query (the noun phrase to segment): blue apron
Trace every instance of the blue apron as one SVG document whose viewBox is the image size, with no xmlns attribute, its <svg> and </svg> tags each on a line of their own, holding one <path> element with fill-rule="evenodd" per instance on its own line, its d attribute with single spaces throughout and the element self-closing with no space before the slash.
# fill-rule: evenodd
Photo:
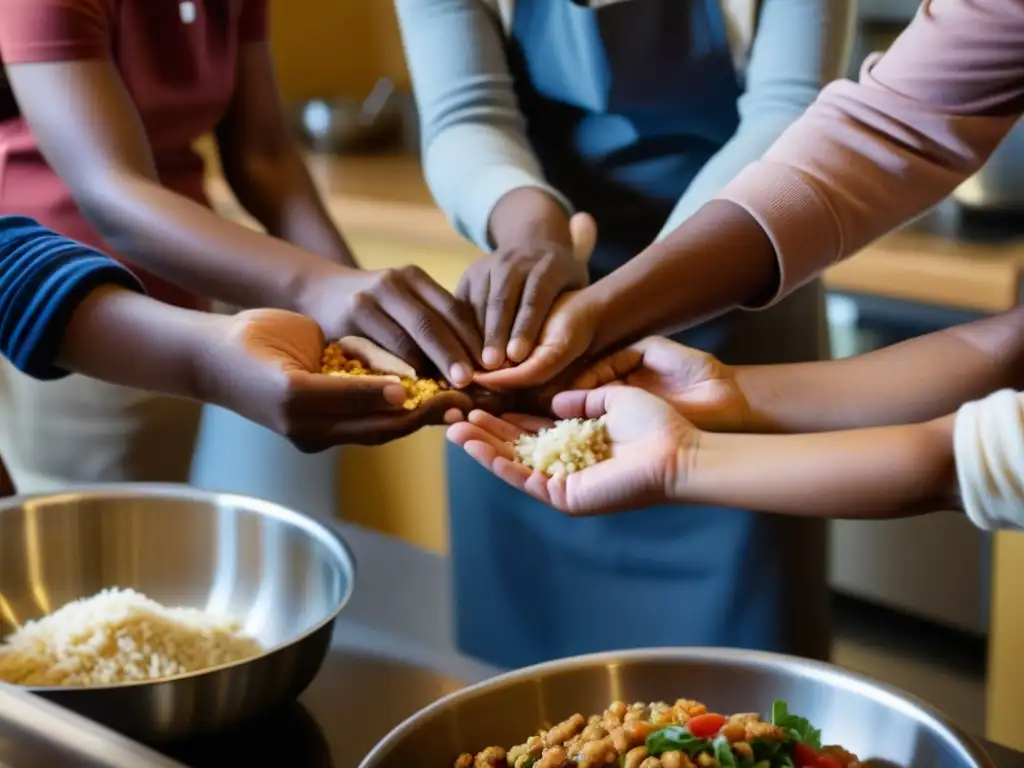
<svg viewBox="0 0 1024 768">
<path fill-rule="evenodd" d="M 784 651 L 823 659 L 828 653 L 824 523 L 766 516 L 739 510 L 688 506 L 659 507 L 599 518 L 569 519 L 500 482 L 457 449 L 448 447 L 450 527 L 456 610 L 456 637 L 461 651 L 502 667 L 515 667 L 575 654 L 633 647 L 679 645 L 725 646 Z M 507 54 L 531 140 L 549 181 L 580 209 L 596 216 L 600 241 L 591 262 L 592 280 L 614 271 L 653 240 L 695 175 L 738 129 L 737 99 L 741 94 L 718 0 L 626 0 L 594 10 L 566 0 L 517 0 Z M 732 314 L 677 336 L 678 341 L 713 352 L 729 362 L 763 362 L 772 357 L 772 340 L 786 337 L 776 328 L 752 328 L 756 313 Z M 796 313 L 809 328 L 799 349 L 775 350 L 775 358 L 816 359 L 819 349 L 817 298 Z"/>
</svg>

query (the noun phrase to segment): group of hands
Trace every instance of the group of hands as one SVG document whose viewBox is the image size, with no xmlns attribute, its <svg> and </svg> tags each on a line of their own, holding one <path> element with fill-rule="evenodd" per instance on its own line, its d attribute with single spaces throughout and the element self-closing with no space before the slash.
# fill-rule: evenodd
<svg viewBox="0 0 1024 768">
<path fill-rule="evenodd" d="M 587 298 L 587 262 L 596 240 L 595 223 L 584 213 L 571 219 L 572 250 L 552 244 L 491 254 L 471 265 L 452 295 L 417 267 L 364 273 L 365 286 L 351 293 L 345 313 L 303 314 L 273 309 L 246 310 L 224 320 L 218 343 L 209 345 L 197 367 L 198 391 L 203 400 L 225 406 L 283 435 L 307 453 L 342 444 L 376 445 L 402 437 L 428 425 L 448 424 L 448 437 L 501 479 L 560 510 L 573 514 L 596 514 L 658 502 L 685 480 L 695 458 L 702 429 L 735 431 L 746 421 L 747 404 L 728 367 L 709 355 L 655 336 L 595 360 L 586 360 L 602 311 Z M 552 419 L 593 418 L 604 416 L 612 458 L 568 477 L 547 477 L 514 462 L 513 445 L 521 435 L 552 425 Z M 403 408 L 404 390 L 395 378 L 326 376 L 319 373 L 326 338 L 340 339 L 346 353 L 360 358 L 372 370 L 410 377 L 435 369 L 453 385 L 411 412 Z"/>
</svg>

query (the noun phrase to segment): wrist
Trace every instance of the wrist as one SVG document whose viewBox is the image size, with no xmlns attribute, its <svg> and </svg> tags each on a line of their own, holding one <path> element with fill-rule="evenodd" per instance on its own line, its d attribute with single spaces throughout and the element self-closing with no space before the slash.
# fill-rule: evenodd
<svg viewBox="0 0 1024 768">
<path fill-rule="evenodd" d="M 739 436 L 726 433 L 708 432 L 694 430 L 686 444 L 680 445 L 676 458 L 677 475 L 669 490 L 672 502 L 718 505 L 723 494 L 722 488 L 737 480 L 730 476 L 731 468 L 737 465 L 738 450 L 743 446 L 736 441 Z"/>
<path fill-rule="evenodd" d="M 323 327 L 332 323 L 335 318 L 323 317 L 327 307 L 337 307 L 339 290 L 338 281 L 357 277 L 365 273 L 362 269 L 348 267 L 324 259 L 322 263 L 298 272 L 284 291 L 283 301 L 273 308 L 291 310 L 308 316 L 317 321 Z"/>
<path fill-rule="evenodd" d="M 569 216 L 557 200 L 541 189 L 533 187 L 521 187 L 508 192 L 497 201 L 490 215 L 488 225 L 488 237 L 493 247 L 499 249 L 521 247 L 528 245 L 545 244 L 571 248 L 572 242 L 569 227 Z"/>
</svg>

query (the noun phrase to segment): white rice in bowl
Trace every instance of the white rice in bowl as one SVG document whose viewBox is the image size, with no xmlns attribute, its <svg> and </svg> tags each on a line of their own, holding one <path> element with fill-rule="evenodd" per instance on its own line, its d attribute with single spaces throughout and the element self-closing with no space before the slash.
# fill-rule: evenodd
<svg viewBox="0 0 1024 768">
<path fill-rule="evenodd" d="M 549 476 L 560 474 L 566 475 L 583 470 L 609 458 L 612 452 L 604 421 L 602 417 L 595 419 L 570 419 L 558 421 L 552 426 L 536 433 L 522 435 L 513 447 L 518 462 L 531 469 L 538 470 Z"/>
<path fill-rule="evenodd" d="M 169 608 L 133 590 L 114 588 L 67 604 L 48 616 L 28 623 L 0 643 L 0 681 L 25 686 L 99 686 L 148 681 L 191 673 L 258 655 L 263 649 L 257 640 L 245 634 L 237 621 L 191 608 Z"/>
</svg>

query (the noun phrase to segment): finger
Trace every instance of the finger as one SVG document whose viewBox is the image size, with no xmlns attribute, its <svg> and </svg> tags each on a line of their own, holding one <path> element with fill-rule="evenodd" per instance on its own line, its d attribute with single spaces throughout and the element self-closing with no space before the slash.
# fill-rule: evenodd
<svg viewBox="0 0 1024 768">
<path fill-rule="evenodd" d="M 562 392 L 556 395 L 552 402 L 552 409 L 557 418 L 597 418 L 605 414 L 623 400 L 618 393 L 635 391 L 630 388 L 622 387 L 606 387 L 591 390 Z"/>
<path fill-rule="evenodd" d="M 512 423 L 484 411 L 476 410 L 469 413 L 468 418 L 469 423 L 505 442 L 513 443 L 521 437 L 524 430 Z"/>
<path fill-rule="evenodd" d="M 486 304 L 489 292 L 490 280 L 490 269 L 481 269 L 478 273 L 474 265 L 463 277 L 459 284 L 455 295 L 457 299 L 468 304 L 474 315 L 478 331 L 482 334 L 484 328 L 486 312 Z"/>
<path fill-rule="evenodd" d="M 405 398 L 404 388 L 396 381 L 388 377 L 366 376 L 350 377 L 315 374 L 302 371 L 290 372 L 286 387 L 284 411 L 292 417 L 315 415 L 322 417 L 341 417 L 371 413 L 390 413 L 400 411 Z"/>
<path fill-rule="evenodd" d="M 469 383 L 472 379 L 473 366 L 469 353 L 457 338 L 444 318 L 429 304 L 407 287 L 395 286 L 387 289 L 386 308 L 392 319 L 412 336 L 427 357 L 452 384 L 458 387 Z"/>
<path fill-rule="evenodd" d="M 457 392 L 447 392 L 436 396 L 418 409 L 387 415 L 376 415 L 350 419 L 340 419 L 328 424 L 306 424 L 304 433 L 317 436 L 334 444 L 378 445 L 408 435 L 426 426 L 443 425 L 447 414 L 453 409 L 465 412 L 471 405 L 468 398 Z"/>
<path fill-rule="evenodd" d="M 572 359 L 561 346 L 548 345 L 535 348 L 529 358 L 516 366 L 494 371 L 478 373 L 474 377 L 476 382 L 485 387 L 493 389 L 518 389 L 537 386 L 545 383 L 562 371 L 571 363 Z"/>
<path fill-rule="evenodd" d="M 536 471 L 532 471 L 526 467 L 507 458 L 499 456 L 492 461 L 490 468 L 495 475 L 510 485 L 531 495 L 544 503 L 548 503 L 548 498 L 546 492 L 541 490 L 539 494 L 532 488 L 536 485 L 535 477 L 544 478 L 542 474 Z"/>
<path fill-rule="evenodd" d="M 532 433 L 536 433 L 543 429 L 552 427 L 554 423 L 551 419 L 534 415 L 524 414 L 505 414 L 502 417 L 506 422 L 514 426 L 521 432 Z"/>
<path fill-rule="evenodd" d="M 356 319 L 358 335 L 369 339 L 393 354 L 399 359 L 405 361 L 415 370 L 421 368 L 426 361 L 423 352 L 410 335 L 377 304 L 373 303 L 360 311 Z"/>
<path fill-rule="evenodd" d="M 544 323 L 550 313 L 558 294 L 558 287 L 550 283 L 550 277 L 543 268 L 535 268 L 529 275 L 523 287 L 513 328 L 507 347 L 508 358 L 519 364 L 528 357 L 537 341 Z"/>
<path fill-rule="evenodd" d="M 603 358 L 589 368 L 572 383 L 573 389 L 593 389 L 623 378 L 640 366 L 643 361 L 643 350 L 635 346 L 622 349 Z"/>
<path fill-rule="evenodd" d="M 346 336 L 336 342 L 347 358 L 359 360 L 370 370 L 411 378 L 415 378 L 417 374 L 413 367 L 396 356 L 387 351 L 369 339 L 355 336 Z"/>
<path fill-rule="evenodd" d="M 510 335 L 527 279 L 527 272 L 512 265 L 503 265 L 501 275 L 492 274 L 485 315 L 485 324 L 483 361 L 486 368 L 493 369 L 500 367 L 505 361 Z"/>
<path fill-rule="evenodd" d="M 458 445 L 464 446 L 471 442 L 487 444 L 492 450 L 495 456 L 502 456 L 510 460 L 515 460 L 512 444 L 500 439 L 483 429 L 467 423 L 453 425 L 449 430 L 449 439 Z"/>
<path fill-rule="evenodd" d="M 585 264 L 589 262 L 597 242 L 597 225 L 593 217 L 586 213 L 580 212 L 571 217 L 569 223 L 570 235 L 573 245 L 574 256 L 579 261 Z"/>
<path fill-rule="evenodd" d="M 457 299 L 425 272 L 417 268 L 413 268 L 406 271 L 407 278 L 414 291 L 436 311 L 447 322 L 447 326 L 470 354 L 470 371 L 483 363 L 480 357 L 482 350 L 482 340 L 472 308 L 468 303 Z"/>
</svg>

